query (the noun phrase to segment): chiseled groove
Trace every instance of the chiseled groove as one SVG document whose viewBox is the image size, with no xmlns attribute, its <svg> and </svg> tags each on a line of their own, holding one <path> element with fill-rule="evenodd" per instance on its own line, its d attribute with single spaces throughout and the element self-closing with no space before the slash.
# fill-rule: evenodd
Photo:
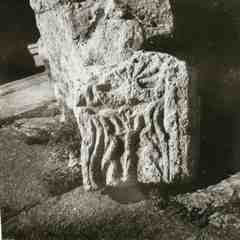
<svg viewBox="0 0 240 240">
<path fill-rule="evenodd" d="M 87 106 L 87 101 L 85 96 L 84 95 L 80 95 L 76 106 L 79 107 L 83 106 Z"/>
<path fill-rule="evenodd" d="M 145 115 L 144 113 L 145 129 L 144 127 L 141 133 L 140 132 L 140 137 L 147 137 L 147 133 L 152 131 L 152 126 L 151 121 L 153 113 L 153 106 L 150 106 L 146 111 Z"/>
<path fill-rule="evenodd" d="M 162 154 L 162 161 L 167 161 L 163 163 L 162 166 L 164 166 L 167 168 L 167 172 L 163 169 L 162 168 L 160 173 L 161 173 L 164 178 L 165 173 L 167 173 L 166 179 L 169 181 L 170 167 L 168 164 L 169 158 L 169 148 L 168 141 L 169 137 L 164 128 L 163 123 L 163 111 L 161 110 L 162 106 L 162 103 L 158 103 L 155 107 L 153 115 L 153 124 L 157 139 L 158 139 L 159 144 L 158 148 Z"/>
<path fill-rule="evenodd" d="M 182 150 L 180 141 L 181 137 L 181 131 L 180 133 L 181 126 L 181 122 L 179 110 L 182 107 L 177 105 L 179 104 L 177 90 L 178 92 L 179 88 L 175 90 L 175 92 L 176 94 L 174 95 L 175 103 L 177 107 L 176 115 L 176 123 L 179 128 L 177 128 L 177 151 L 178 149 L 177 156 L 178 161 L 179 159 L 178 170 L 178 175 L 182 177 L 184 176 L 183 172 L 183 168 L 182 168 L 184 163 L 183 162 L 183 152 Z M 176 170 L 175 175 L 177 172 Z"/>
<path fill-rule="evenodd" d="M 117 151 L 120 146 L 119 143 L 120 143 L 118 138 L 116 137 L 110 137 L 110 142 L 103 156 L 102 161 L 102 172 L 104 180 L 106 181 L 107 173 L 108 169 L 110 165 L 113 161 L 117 161 L 116 157 L 116 154 Z M 121 156 L 117 156 L 119 159 L 120 157 Z"/>
<path fill-rule="evenodd" d="M 147 79 L 151 77 L 159 71 L 159 66 L 152 66 L 150 70 L 149 68 L 149 71 L 141 73 L 142 74 L 138 76 L 136 80 L 138 81 L 142 79 Z"/>
<path fill-rule="evenodd" d="M 100 116 L 99 117 L 99 125 L 100 123 L 103 130 L 104 140 L 104 151 L 105 151 L 108 145 L 110 140 L 109 138 L 109 134 L 111 131 L 111 129 L 108 122 L 110 122 L 106 117 Z"/>
<path fill-rule="evenodd" d="M 83 183 L 84 186 L 88 191 L 91 187 L 90 168 L 90 164 L 91 156 L 94 150 L 95 141 L 96 137 L 96 133 L 92 122 L 88 119 L 83 119 L 86 121 L 88 121 L 89 122 L 84 124 L 89 124 L 89 127 L 87 131 L 86 130 L 82 133 L 84 133 L 88 136 L 82 136 L 83 140 L 81 150 L 81 163 L 82 167 Z M 91 139 L 91 141 L 87 142 L 83 139 L 85 138 L 89 139 L 87 140 Z M 82 127 L 85 128 L 86 126 Z"/>
<path fill-rule="evenodd" d="M 104 151 L 101 163 L 101 170 L 104 174 L 104 169 L 106 164 L 109 164 L 106 162 L 104 162 L 109 160 L 107 156 L 108 155 L 107 152 L 110 151 L 111 146 L 111 137 L 110 137 L 113 133 L 110 124 L 112 124 L 109 119 L 110 118 L 105 117 L 101 117 L 101 119 L 100 120 L 103 127 L 104 139 Z"/>
<path fill-rule="evenodd" d="M 134 79 L 138 77 L 136 76 L 138 76 L 145 70 L 146 66 L 147 65 L 143 62 L 138 63 L 140 62 L 137 63 L 139 64 L 135 63 L 135 65 L 136 67 L 134 72 L 132 73 L 135 75 L 132 76 Z"/>
<path fill-rule="evenodd" d="M 137 167 L 138 157 L 136 152 L 139 144 L 139 132 L 137 131 L 131 130 L 127 132 L 125 136 L 124 148 L 125 152 L 124 151 L 123 174 L 123 178 L 125 181 L 128 180 L 132 180 L 137 181 Z"/>
<path fill-rule="evenodd" d="M 85 99 L 86 97 L 87 106 L 89 106 L 93 105 L 94 101 L 94 96 L 92 86 L 88 86 L 86 91 L 86 95 Z"/>
<path fill-rule="evenodd" d="M 139 134 L 144 127 L 145 125 L 144 119 L 144 116 L 142 114 L 137 116 L 136 116 L 134 120 L 134 130 L 139 132 Z"/>
<path fill-rule="evenodd" d="M 109 118 L 111 119 L 109 119 L 114 127 L 114 134 L 116 135 L 120 135 L 122 131 L 122 130 L 124 127 L 123 123 L 122 123 L 121 119 L 120 119 L 115 115 L 114 115 Z"/>
<path fill-rule="evenodd" d="M 121 129 L 122 131 L 123 127 L 121 120 L 115 116 L 111 116 L 106 118 L 102 118 L 101 121 L 104 126 L 105 136 L 106 141 L 105 142 L 105 151 L 104 155 L 102 159 L 101 168 L 104 179 L 107 180 L 107 174 L 109 167 L 113 164 L 116 171 L 113 171 L 118 174 L 114 176 L 111 176 L 111 181 L 115 183 L 117 179 L 112 179 L 115 178 L 120 178 L 122 171 L 122 167 L 120 162 L 121 156 L 122 156 L 124 151 L 124 147 L 121 138 L 118 136 L 122 134 Z"/>
<path fill-rule="evenodd" d="M 176 176 L 177 177 L 179 177 L 179 171 L 181 167 L 180 166 L 177 162 L 178 160 L 179 162 L 179 154 L 181 154 L 181 152 L 179 152 L 179 131 L 177 127 L 175 131 L 171 131 L 168 126 L 165 131 L 168 137 L 169 146 L 170 148 L 173 144 L 171 143 L 174 143 L 178 146 L 171 150 L 169 150 L 169 179 L 170 181 L 177 180 Z M 171 91 L 169 90 L 170 93 L 174 92 L 168 102 L 167 109 L 171 108 L 171 110 L 174 109 L 174 110 L 173 114 L 172 110 L 167 119 L 170 124 L 171 128 L 178 126 L 178 122 L 177 97 L 177 90 L 176 86 L 172 86 Z M 171 120 L 174 115 L 174 121 Z M 175 84 L 170 82 L 169 82 L 168 84 Z M 167 122 L 165 119 L 164 120 L 165 116 L 163 117 L 164 121 Z M 172 105 L 169 105 L 169 101 L 170 103 Z M 172 175 L 171 173 L 172 170 Z"/>
<path fill-rule="evenodd" d="M 95 139 L 94 149 L 91 156 L 90 163 L 90 177 L 92 185 L 92 186 L 94 189 L 100 187 L 98 186 L 102 185 L 101 170 L 101 160 L 103 155 L 104 149 L 104 136 L 103 129 L 99 122 L 96 118 L 93 118 L 92 121 L 96 135 L 96 141 Z"/>
<path fill-rule="evenodd" d="M 166 166 L 168 166 L 168 181 L 171 181 L 171 169 L 172 171 L 171 167 L 170 150 L 170 135 L 167 131 L 164 126 L 164 120 L 165 116 L 164 115 L 164 111 L 162 111 L 162 116 L 160 116 L 161 121 L 159 123 L 161 124 L 161 128 L 164 135 L 164 142 L 168 143 L 166 144 L 167 148 L 167 155 L 168 163 L 167 161 Z"/>
</svg>

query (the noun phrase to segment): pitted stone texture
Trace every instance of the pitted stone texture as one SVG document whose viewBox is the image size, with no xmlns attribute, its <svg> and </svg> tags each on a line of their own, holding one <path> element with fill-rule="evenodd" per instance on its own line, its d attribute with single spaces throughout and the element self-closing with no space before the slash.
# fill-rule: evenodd
<svg viewBox="0 0 240 240">
<path fill-rule="evenodd" d="M 143 31 L 140 25 L 137 21 L 133 20 L 127 20 L 117 19 L 107 21 L 104 25 L 99 25 L 98 29 L 93 33 L 91 37 L 86 44 L 82 44 L 79 48 L 82 53 L 82 58 L 84 62 L 84 65 L 92 65 L 96 64 L 103 65 L 109 65 L 116 64 L 126 59 L 132 55 L 134 50 L 140 49 L 143 43 L 144 39 L 143 35 Z"/>
<path fill-rule="evenodd" d="M 111 0 L 106 1 L 100 0 L 96 1 L 90 0 L 83 1 L 69 0 L 62 1 L 58 0 L 53 1 L 47 0 L 31 0 L 31 4 L 36 13 L 39 27 L 45 44 L 50 44 L 46 40 L 47 35 L 54 38 L 54 44 L 59 41 L 63 45 L 70 44 L 67 40 L 74 39 L 75 46 L 79 44 L 79 42 L 86 42 L 95 31 L 98 36 L 103 39 L 102 44 L 106 40 L 106 36 L 115 35 L 119 29 L 122 29 L 122 22 L 117 22 L 116 19 L 123 19 L 128 22 L 133 22 L 133 25 L 141 25 L 142 29 L 137 29 L 135 38 L 133 35 L 130 39 L 133 43 L 132 47 L 130 43 L 124 48 L 131 47 L 139 49 L 139 46 L 135 46 L 134 40 L 137 36 L 138 39 L 139 32 L 144 31 L 148 36 L 150 32 L 155 32 L 159 35 L 169 33 L 171 33 L 173 29 L 173 18 L 169 1 L 168 0 L 158 1 L 147 1 L 143 0 L 139 1 Z M 102 32 L 106 32 L 103 37 L 101 37 L 101 29 L 103 29 L 109 25 L 108 22 L 114 19 L 116 24 L 112 23 L 114 29 L 118 24 L 117 31 L 112 30 L 112 34 L 103 30 Z M 128 39 L 123 33 L 119 34 L 120 38 L 110 39 L 114 41 L 106 41 L 108 45 L 115 41 L 115 45 L 122 38 Z M 126 29 L 130 34 L 134 34 L 134 31 Z M 87 55 L 81 51 L 78 55 Z M 57 24 L 51 24 L 53 20 Z M 140 42 L 136 45 L 141 45 L 141 41 L 137 40 Z M 66 52 L 70 54 L 71 50 Z M 54 36 L 57 32 L 59 35 Z M 114 55 L 112 52 L 112 56 L 114 59 Z M 58 41 L 55 38 L 58 37 Z"/>
<path fill-rule="evenodd" d="M 190 179 L 194 176 L 193 137 L 195 126 L 195 117 L 196 97 L 186 64 L 166 54 L 140 52 L 142 46 L 153 28 L 161 35 L 172 31 L 172 18 L 170 5 L 168 1 L 121 1 L 117 0 L 81 1 L 55 1 L 50 4 L 50 0 L 32 0 L 32 5 L 35 10 L 45 53 L 50 65 L 52 78 L 56 81 L 56 95 L 66 111 L 72 110 L 77 120 L 82 140 L 80 157 L 83 182 L 85 189 L 95 189 L 107 185 L 116 185 L 121 183 L 152 182 L 162 182 L 171 183 L 178 180 Z M 145 19 L 140 15 L 144 13 Z"/>
<path fill-rule="evenodd" d="M 100 0 L 95 1 L 93 0 L 85 0 L 81 1 L 75 0 L 66 0 L 62 1 L 58 0 L 31 0 L 31 5 L 36 13 L 40 14 L 49 11 L 57 9 L 63 5 L 67 5 L 69 11 L 66 12 L 69 20 L 73 23 L 72 26 L 73 34 L 80 33 L 88 33 L 89 28 L 93 27 L 94 24 L 99 17 L 105 13 L 105 16 L 109 17 L 134 18 L 138 20 L 142 25 L 148 38 L 155 35 L 162 35 L 171 34 L 173 30 L 174 24 L 172 11 L 171 6 L 169 0 L 138 0 L 140 1 L 132 0 L 110 0 L 106 1 Z M 104 6 L 106 7 L 104 11 Z"/>
<path fill-rule="evenodd" d="M 182 214 L 189 217 L 191 221 L 205 227 L 200 235 L 195 239 L 238 239 L 240 232 L 240 213 L 239 209 L 240 201 L 240 172 L 215 185 L 213 185 L 205 189 L 203 189 L 190 193 L 179 195 L 173 199 L 180 205 Z M 184 208 L 186 211 L 184 214 Z"/>
<path fill-rule="evenodd" d="M 70 97 L 72 89 L 79 85 L 75 86 L 75 78 L 81 78 L 80 82 L 89 77 L 86 71 L 87 66 L 99 65 L 107 67 L 111 65 L 117 64 L 129 58 L 135 50 L 140 50 L 147 36 L 145 27 L 148 21 L 143 24 L 137 16 L 138 9 L 145 9 L 151 15 L 155 16 L 157 11 L 158 27 L 169 25 L 163 28 L 172 29 L 172 21 L 165 21 L 165 10 L 168 9 L 169 20 L 173 18 L 168 0 L 160 3 L 154 3 L 153 6 L 144 1 L 137 2 L 131 1 L 132 2 L 109 0 L 105 1 L 101 0 L 96 1 L 90 0 L 83 1 L 67 0 L 62 1 L 58 0 L 51 1 L 49 0 L 31 0 L 31 5 L 35 11 L 36 15 L 37 24 L 41 34 L 41 49 L 44 49 L 44 56 L 49 64 L 52 78 L 55 82 L 55 93 L 60 102 L 64 102 L 68 107 L 73 108 L 74 100 Z"/>
<path fill-rule="evenodd" d="M 173 32 L 174 24 L 174 20 L 169 0 L 141 0 L 137 1 L 133 0 L 125 0 L 133 11 L 133 15 L 137 17 L 137 19 L 141 22 L 146 33 L 146 38 L 152 37 L 158 35 L 167 35 L 172 33 Z"/>
<path fill-rule="evenodd" d="M 235 203 L 240 202 L 240 172 L 230 177 L 215 185 L 210 186 L 206 189 L 202 189 L 197 191 L 193 193 L 189 193 L 177 196 L 176 201 L 182 205 L 190 212 L 194 211 L 195 212 L 201 214 L 210 210 L 214 211 L 214 208 L 216 211 L 220 208 L 226 207 L 227 205 Z"/>
<path fill-rule="evenodd" d="M 194 165 L 192 139 L 194 118 L 193 108 L 194 98 L 190 93 L 191 83 L 185 63 L 167 54 L 136 52 L 133 57 L 107 72 L 93 77 L 77 93 L 78 98 L 75 114 L 78 119 L 82 138 L 81 159 L 83 174 L 83 181 L 86 188 L 94 189 L 104 185 L 117 185 L 120 181 L 132 183 L 138 181 L 146 183 L 153 182 L 162 182 L 169 183 L 179 180 L 186 180 L 192 177 L 194 172 Z"/>
<path fill-rule="evenodd" d="M 44 42 L 44 54 L 48 60 L 50 65 L 52 78 L 57 81 L 55 92 L 59 98 L 63 98 L 67 105 L 72 105 L 72 99 L 68 98 L 69 92 L 75 86 L 73 80 L 80 77 L 87 78 L 85 70 L 86 66 L 95 65 L 111 65 L 116 64 L 128 58 L 132 55 L 134 50 L 140 49 L 144 40 L 144 34 L 140 23 L 135 19 L 123 19 L 125 9 L 112 13 L 117 6 L 114 8 L 111 1 L 85 1 L 80 3 L 64 1 L 55 5 L 59 7 L 49 8 L 49 11 L 43 11 L 36 14 L 38 26 L 41 33 L 42 44 Z M 39 1 L 32 1 L 32 6 L 36 9 L 35 4 L 39 3 Z M 43 3 L 48 4 L 48 1 L 41 1 Z"/>
<path fill-rule="evenodd" d="M 32 7 L 36 13 L 41 13 L 52 10 L 58 6 L 60 6 L 62 1 L 60 0 L 48 0 L 50 1 L 44 0 L 30 0 L 30 3 Z M 66 0 L 66 3 L 71 1 Z"/>
</svg>

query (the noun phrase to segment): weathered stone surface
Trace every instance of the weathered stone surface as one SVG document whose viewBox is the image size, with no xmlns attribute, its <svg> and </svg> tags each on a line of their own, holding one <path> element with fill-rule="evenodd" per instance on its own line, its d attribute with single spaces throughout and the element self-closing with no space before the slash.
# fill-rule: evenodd
<svg viewBox="0 0 240 240">
<path fill-rule="evenodd" d="M 226 206 L 229 203 L 234 202 L 240 200 L 240 173 L 238 173 L 215 185 L 210 186 L 206 189 L 199 190 L 196 192 L 177 196 L 176 200 L 180 203 L 184 205 L 188 210 L 189 211 L 195 210 L 199 210 L 199 212 L 203 212 L 207 210 L 209 209 L 207 208 L 217 208 Z"/>
<path fill-rule="evenodd" d="M 143 26 L 145 30 L 146 38 L 148 38 L 161 35 L 167 35 L 172 33 L 173 31 L 173 16 L 170 4 L 170 1 L 162 0 L 150 0 L 152 1 L 147 0 L 143 0 L 137 1 L 133 0 L 127 1 L 122 1 L 128 3 L 129 6 L 132 10 L 134 16 L 140 21 Z"/>
<path fill-rule="evenodd" d="M 79 77 L 84 78 L 86 71 L 84 66 L 88 65 L 104 64 L 111 65 L 118 62 L 132 55 L 133 49 L 139 49 L 143 43 L 145 37 L 145 30 L 142 25 L 136 18 L 133 10 L 129 10 L 129 8 L 125 1 L 83 1 L 80 3 L 76 1 L 46 1 L 32 0 L 31 4 L 36 13 L 38 26 L 41 32 L 42 41 L 45 46 L 45 55 L 49 62 L 51 67 L 51 71 L 53 79 L 58 79 L 58 83 L 56 87 L 57 94 L 69 95 L 68 91 L 75 85 L 72 81 Z M 169 15 L 172 20 L 172 16 L 169 1 L 164 1 L 158 6 L 157 14 L 153 7 L 149 9 L 149 3 L 144 1 L 137 2 L 131 1 L 132 9 L 141 9 L 145 12 L 147 11 L 157 17 L 160 12 L 164 12 L 164 9 L 168 9 L 168 14 L 163 14 L 158 21 L 157 28 L 164 26 L 169 29 L 173 29 L 173 21 L 160 20 L 164 16 Z M 130 11 L 130 18 L 129 16 L 128 11 Z"/>
<path fill-rule="evenodd" d="M 222 212 L 217 212 L 212 215 L 211 215 L 209 219 L 210 221 L 210 225 L 216 227 L 214 228 L 225 229 L 223 230 L 230 228 L 228 227 L 232 227 L 232 230 L 234 230 L 240 233 L 240 222 L 239 215 L 231 213 L 227 214 L 221 213 Z"/>
<path fill-rule="evenodd" d="M 55 88 L 56 96 L 64 107 L 66 121 L 69 110 L 73 112 L 78 124 L 82 140 L 81 145 L 80 158 L 84 189 L 95 189 L 107 185 L 117 185 L 123 182 L 134 183 L 138 181 L 146 183 L 153 182 L 164 182 L 169 183 L 177 181 L 190 179 L 194 176 L 196 167 L 196 153 L 194 156 L 194 143 L 197 125 L 196 114 L 196 95 L 194 91 L 194 83 L 188 71 L 186 64 L 167 54 L 140 51 L 146 39 L 155 35 L 169 34 L 173 27 L 173 18 L 169 1 L 117 1 L 113 0 L 103 1 L 62 1 L 32 0 L 31 3 L 36 13 L 37 21 L 41 34 L 41 41 L 44 45 L 44 54 L 49 63 L 53 80 L 56 81 Z"/>
<path fill-rule="evenodd" d="M 136 18 L 142 25 L 145 30 L 147 36 L 151 37 L 155 35 L 161 35 L 168 34 L 172 33 L 173 29 L 173 16 L 169 0 L 160 0 L 162 1 L 154 0 L 142 0 L 138 1 L 132 0 L 128 1 L 124 0 L 117 1 L 113 0 L 107 1 L 98 0 L 98 1 L 89 0 L 81 1 L 81 4 L 77 1 L 64 1 L 56 0 L 52 1 L 44 0 L 31 0 L 31 4 L 33 8 L 38 14 L 46 12 L 51 10 L 55 10 L 67 4 L 68 9 L 74 10 L 70 14 L 73 21 L 73 29 L 76 33 L 81 32 L 87 32 L 89 27 L 93 25 L 96 20 L 99 20 L 95 16 L 96 10 L 101 11 L 103 10 L 104 5 L 106 6 L 105 10 L 109 17 L 115 16 L 127 18 Z M 101 10 L 98 9 L 99 5 Z"/>
<path fill-rule="evenodd" d="M 78 118 L 80 131 L 83 138 L 81 152 L 81 158 L 83 173 L 84 185 L 90 187 L 98 187 L 100 171 L 107 184 L 117 184 L 120 180 L 124 181 L 157 182 L 171 182 L 191 177 L 194 171 L 193 153 L 191 143 L 191 133 L 193 114 L 189 109 L 192 98 L 188 91 L 191 86 L 185 63 L 178 60 L 168 54 L 138 52 L 134 54 L 132 58 L 102 75 L 94 77 L 94 81 L 88 81 L 84 87 L 78 91 L 78 100 L 75 114 Z"/>
<path fill-rule="evenodd" d="M 184 208 L 187 213 L 186 215 L 190 217 L 189 219 L 193 222 L 200 225 L 201 227 L 205 227 L 200 235 L 197 239 L 222 239 L 221 237 L 228 234 L 229 239 L 238 239 L 240 232 L 240 221 L 239 223 L 240 215 L 239 207 L 240 205 L 240 173 L 238 173 L 216 185 L 211 186 L 206 189 L 199 190 L 193 193 L 178 195 L 174 200 Z"/>
</svg>

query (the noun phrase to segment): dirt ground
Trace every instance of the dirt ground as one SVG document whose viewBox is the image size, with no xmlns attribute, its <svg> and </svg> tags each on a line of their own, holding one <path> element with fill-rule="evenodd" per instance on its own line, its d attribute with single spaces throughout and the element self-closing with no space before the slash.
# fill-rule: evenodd
<svg viewBox="0 0 240 240">
<path fill-rule="evenodd" d="M 69 171 L 59 171 L 66 166 L 62 162 L 54 162 L 57 171 L 50 172 L 50 180 L 55 182 L 50 186 L 51 182 L 44 181 L 44 174 L 48 171 L 47 166 L 53 167 L 49 162 L 48 156 L 56 146 L 47 143 L 38 144 L 26 141 L 26 137 L 20 132 L 16 130 L 16 120 L 0 128 L 0 205 L 2 214 L 3 230 L 4 237 L 19 240 L 70 240 L 74 239 L 85 240 L 173 240 L 223 240 L 227 239 L 238 240 L 239 233 L 235 230 L 240 226 L 237 222 L 229 225 L 235 229 L 213 229 L 208 224 L 208 219 L 193 211 L 189 213 L 181 206 L 176 205 L 154 188 L 147 191 L 141 186 L 130 187 L 124 186 L 112 189 L 108 188 L 93 192 L 85 192 L 79 182 L 62 187 L 64 181 L 57 185 L 59 179 L 63 181 L 72 177 L 71 173 L 66 177 L 61 174 L 69 174 Z M 26 122 L 31 122 L 32 117 L 48 117 L 53 118 L 57 113 L 55 107 L 43 109 L 24 116 Z M 232 216 L 227 213 L 224 217 Z M 233 208 L 233 213 L 238 209 Z"/>
<path fill-rule="evenodd" d="M 24 209 L 30 208 L 47 198 L 48 194 L 41 181 L 41 172 L 44 161 L 43 154 L 45 146 L 43 145 L 27 145 L 19 134 L 10 126 L 0 129 L 0 193 L 0 206 L 1 204 L 3 218 L 6 219 L 19 213 Z"/>
<path fill-rule="evenodd" d="M 35 144 L 31 145 L 26 144 L 23 137 L 14 129 L 13 124 L 0 129 L 0 204 L 2 212 L 3 230 L 6 237 L 10 236 L 16 239 L 128 239 L 186 239 L 192 236 L 198 230 L 192 224 L 183 222 L 169 211 L 165 213 L 162 211 L 156 212 L 151 200 L 144 200 L 134 203 L 124 204 L 110 198 L 115 198 L 119 201 L 119 196 L 110 191 L 107 192 L 85 193 L 81 186 L 64 194 L 56 196 L 51 195 L 42 180 L 43 167 L 46 161 L 46 145 Z M 133 193 L 135 199 L 140 192 L 136 190 L 123 190 L 122 197 L 127 198 L 129 194 Z"/>
</svg>

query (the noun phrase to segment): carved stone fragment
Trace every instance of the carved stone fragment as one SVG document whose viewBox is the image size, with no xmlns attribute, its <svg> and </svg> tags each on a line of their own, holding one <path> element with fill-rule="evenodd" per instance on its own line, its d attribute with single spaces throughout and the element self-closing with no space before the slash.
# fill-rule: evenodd
<svg viewBox="0 0 240 240">
<path fill-rule="evenodd" d="M 83 184 L 86 190 L 93 190 L 108 185 L 114 186 L 123 184 L 150 183 L 169 183 L 191 179 L 195 175 L 196 163 L 194 152 L 195 148 L 196 120 L 196 98 L 194 88 L 194 83 L 189 74 L 185 63 L 167 54 L 156 52 L 146 52 L 142 50 L 146 40 L 152 36 L 171 34 L 173 27 L 173 18 L 169 0 L 151 1 L 100 0 L 70 1 L 30 0 L 36 13 L 37 21 L 41 34 L 41 41 L 44 45 L 44 54 L 49 62 L 52 77 L 55 81 L 56 96 L 62 104 L 66 119 L 68 110 L 72 110 L 77 121 L 81 137 L 80 161 L 83 179 Z"/>
<path fill-rule="evenodd" d="M 134 183 L 138 181 L 146 183 L 153 182 L 164 182 L 168 183 L 185 178 L 191 177 L 194 169 L 194 165 L 191 144 L 191 123 L 193 114 L 190 109 L 192 97 L 189 93 L 191 84 L 185 63 L 178 60 L 170 55 L 150 52 L 137 52 L 128 60 L 103 75 L 95 76 L 93 84 L 88 84 L 79 90 L 78 94 L 79 98 L 76 110 L 81 134 L 83 138 L 81 153 L 81 161 L 83 169 L 84 183 L 87 188 L 97 188 L 102 184 L 115 185 L 122 181 L 126 181 Z"/>
</svg>

